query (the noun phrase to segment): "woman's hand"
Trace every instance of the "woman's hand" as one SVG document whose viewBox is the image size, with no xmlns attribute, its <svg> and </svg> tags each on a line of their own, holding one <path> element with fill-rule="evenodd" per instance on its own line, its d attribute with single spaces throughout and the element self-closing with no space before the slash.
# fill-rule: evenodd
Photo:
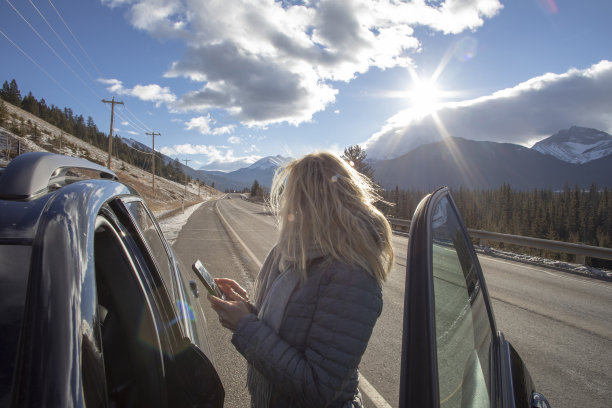
<svg viewBox="0 0 612 408">
<path fill-rule="evenodd" d="M 234 331 L 237 326 L 239 321 L 245 316 L 252 313 L 252 306 L 246 301 L 241 299 L 226 301 L 208 293 L 207 297 L 213 309 L 218 314 L 221 325 L 229 330 Z"/>
<path fill-rule="evenodd" d="M 223 278 L 215 278 L 214 280 L 226 297 L 226 299 L 233 300 L 241 300 L 247 302 L 249 298 L 247 291 L 243 288 L 235 281 L 231 279 Z"/>
</svg>

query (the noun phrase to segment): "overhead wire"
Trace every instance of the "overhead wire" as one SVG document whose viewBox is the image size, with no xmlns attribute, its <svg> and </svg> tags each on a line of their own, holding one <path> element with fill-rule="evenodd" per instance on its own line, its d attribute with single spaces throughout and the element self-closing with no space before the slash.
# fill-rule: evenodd
<svg viewBox="0 0 612 408">
<path fill-rule="evenodd" d="M 18 50 L 27 58 L 38 68 L 44 73 L 59 87 L 71 97 L 78 103 L 83 106 L 85 106 L 80 100 L 69 91 L 57 80 L 49 73 L 29 55 L 1 30 L 0 29 L 0 33 Z"/>
<path fill-rule="evenodd" d="M 81 68 L 89 77 L 92 81 L 96 81 L 91 75 L 85 68 L 74 54 L 62 39 L 49 22 L 44 15 L 36 5 L 30 0 L 29 2 L 43 20 L 68 52 L 74 59 Z"/>
<path fill-rule="evenodd" d="M 86 87 L 95 95 L 99 97 L 96 93 L 72 68 L 57 52 L 40 34 L 33 26 L 15 7 L 9 0 L 5 0 L 22 19 L 38 37 L 53 53 Z"/>
<path fill-rule="evenodd" d="M 5 0 L 37 36 L 53 53 L 86 87 L 93 94 L 101 100 L 103 98 L 85 82 L 76 72 L 41 35 L 14 5 L 9 0 Z M 116 112 L 117 116 L 136 130 L 140 132 L 145 133 L 151 129 L 145 124 L 132 112 L 124 105 L 122 105 L 127 113 L 124 113 L 118 110 Z M 79 59 L 70 49 L 65 42 L 45 17 L 41 10 L 30 0 L 28 1 L 66 49 L 92 81 L 96 81 L 89 72 L 79 60 Z M 39 64 L 13 41 L 2 31 L 3 36 L 10 42 L 36 66 L 44 72 L 57 85 L 65 92 L 78 102 L 81 106 L 86 106 L 64 87 Z M 74 40 L 89 60 L 91 64 L 98 73 L 102 75 L 100 71 L 67 23 L 51 0 L 49 0 L 49 3 L 56 13 Z M 107 105 L 105 108 L 110 109 Z M 126 115 L 131 115 L 131 118 Z"/>
<path fill-rule="evenodd" d="M 80 42 L 74 34 L 64 19 L 51 0 L 49 0 L 49 2 L 52 7 L 55 11 L 58 16 L 63 23 L 66 28 L 71 35 L 74 40 L 83 52 L 87 57 L 92 66 L 94 67 L 100 76 L 102 76 L 102 74 L 89 55 L 84 48 Z"/>
</svg>

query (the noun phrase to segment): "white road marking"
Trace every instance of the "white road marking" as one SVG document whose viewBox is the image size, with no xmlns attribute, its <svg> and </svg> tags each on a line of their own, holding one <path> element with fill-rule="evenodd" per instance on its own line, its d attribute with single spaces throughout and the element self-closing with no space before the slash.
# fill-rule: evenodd
<svg viewBox="0 0 612 408">
<path fill-rule="evenodd" d="M 371 401 L 376 408 L 392 408 L 391 406 L 382 396 L 360 372 L 359 377 L 359 388 Z M 230 225 L 223 216 L 215 201 L 215 209 L 222 222 L 225 226 L 240 244 L 248 255 L 260 270 L 263 264 L 240 237 Z"/>
</svg>

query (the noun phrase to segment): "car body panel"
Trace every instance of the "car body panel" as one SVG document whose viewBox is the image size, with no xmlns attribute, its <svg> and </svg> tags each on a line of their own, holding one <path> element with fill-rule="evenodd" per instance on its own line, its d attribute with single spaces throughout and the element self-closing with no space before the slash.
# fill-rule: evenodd
<svg viewBox="0 0 612 408">
<path fill-rule="evenodd" d="M 2 284 L 9 283 L 18 294 L 1 302 L 2 329 L 9 328 L 13 331 L 8 349 L 1 355 L 15 370 L 3 371 L 0 405 L 25 406 L 101 406 L 120 405 L 156 407 L 191 405 L 217 407 L 223 406 L 224 390 L 211 359 L 203 315 L 190 310 L 192 303 L 186 284 L 190 270 L 183 268 L 163 236 L 153 214 L 134 190 L 103 173 L 101 179 L 78 178 L 49 170 L 53 183 L 26 197 L 3 196 L 0 202 L 0 256 L 8 259 L 13 251 L 19 266 L 2 272 Z M 127 364 L 134 364 L 131 359 L 112 359 L 108 356 L 125 347 L 137 354 L 139 367 L 130 371 L 139 374 L 137 393 L 132 393 L 129 400 L 112 400 L 109 380 Z M 131 218 L 124 202 L 137 202 L 150 217 L 163 251 L 150 248 L 139 225 Z M 176 285 L 169 288 L 164 284 L 155 257 L 165 258 Z M 100 167 L 81 160 L 68 159 L 66 169 L 75 166 L 101 172 Z M 115 346 L 106 340 L 111 327 L 123 327 L 119 334 L 129 333 L 133 340 L 115 335 Z M 46 157 L 54 162 L 53 167 L 64 162 L 59 155 L 29 155 L 37 163 Z M 102 298 L 121 304 L 122 317 L 100 302 Z M 4 185 L 10 185 L 6 178 L 11 172 L 2 172 Z M 110 298 L 107 291 L 111 285 L 117 293 Z M 20 157 L 21 166 L 29 158 Z M 117 361 L 121 363 L 116 367 L 108 367 Z M 2 267 L 14 265 L 6 261 Z M 35 185 L 44 185 L 37 179 Z"/>
<path fill-rule="evenodd" d="M 133 192 L 120 183 L 91 180 L 71 184 L 52 196 L 42 214 L 33 246 L 27 298 L 22 327 L 22 339 L 17 359 L 15 379 L 13 390 L 13 401 L 19 401 L 19 406 L 68 405 L 82 405 L 84 401 L 81 379 L 79 375 L 83 343 L 87 343 L 93 354 L 101 354 L 100 343 L 93 330 L 96 325 L 96 295 L 94 258 L 87 255 L 93 253 L 93 243 L 95 220 L 103 204 L 117 194 L 129 194 Z M 38 390 L 35 395 L 30 390 Z"/>
</svg>

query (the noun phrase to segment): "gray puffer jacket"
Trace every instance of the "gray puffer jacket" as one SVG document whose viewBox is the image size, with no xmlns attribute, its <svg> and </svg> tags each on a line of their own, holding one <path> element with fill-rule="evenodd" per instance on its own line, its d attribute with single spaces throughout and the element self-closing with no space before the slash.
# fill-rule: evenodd
<svg viewBox="0 0 612 408">
<path fill-rule="evenodd" d="M 233 335 L 232 342 L 240 354 L 273 384 L 270 408 L 305 407 L 362 407 L 358 389 L 358 366 L 367 345 L 376 321 L 382 310 L 382 289 L 374 278 L 364 270 L 334 261 L 320 263 L 308 271 L 308 278 L 295 289 L 287 304 L 284 317 L 278 334 L 268 325 L 252 314 L 241 319 Z"/>
</svg>

